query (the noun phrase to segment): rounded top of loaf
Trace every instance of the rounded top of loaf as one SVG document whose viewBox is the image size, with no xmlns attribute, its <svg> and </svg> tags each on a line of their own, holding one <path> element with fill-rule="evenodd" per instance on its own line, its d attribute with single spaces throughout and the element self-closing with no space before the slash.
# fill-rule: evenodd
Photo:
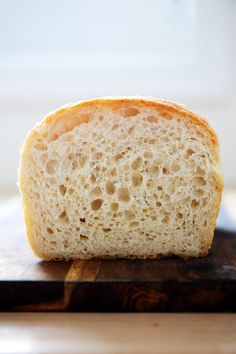
<svg viewBox="0 0 236 354">
<path fill-rule="evenodd" d="M 118 96 L 113 97 L 104 97 L 91 99 L 74 103 L 69 103 L 49 113 L 36 127 L 40 130 L 47 127 L 48 130 L 50 125 L 53 130 L 56 130 L 58 124 L 68 119 L 69 114 L 74 117 L 66 127 L 64 127 L 66 131 L 72 130 L 76 126 L 82 123 L 87 123 L 89 120 L 88 116 L 90 109 L 94 109 L 98 110 L 105 109 L 110 109 L 114 111 L 128 108 L 129 107 L 133 107 L 136 109 L 143 107 L 151 108 L 159 112 L 161 116 L 169 120 L 173 115 L 177 115 L 182 118 L 191 120 L 195 124 L 205 128 L 211 139 L 212 143 L 218 147 L 218 139 L 214 130 L 213 130 L 205 119 L 182 104 L 163 99 L 151 97 L 146 97 L 132 96 L 128 97 Z M 127 117 L 132 116 L 132 112 L 126 116 Z"/>
</svg>

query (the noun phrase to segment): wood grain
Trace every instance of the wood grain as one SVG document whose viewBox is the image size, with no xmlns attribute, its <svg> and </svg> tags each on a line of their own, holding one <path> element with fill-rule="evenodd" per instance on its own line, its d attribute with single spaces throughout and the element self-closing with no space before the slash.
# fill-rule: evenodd
<svg viewBox="0 0 236 354">
<path fill-rule="evenodd" d="M 195 354 L 231 354 L 236 353 L 236 314 L 230 314 L 155 314 L 110 314 L 42 313 L 2 313 L 0 317 L 0 353 L 8 354 L 13 353 L 44 354 L 72 354 L 76 353 L 99 354 Z"/>
</svg>

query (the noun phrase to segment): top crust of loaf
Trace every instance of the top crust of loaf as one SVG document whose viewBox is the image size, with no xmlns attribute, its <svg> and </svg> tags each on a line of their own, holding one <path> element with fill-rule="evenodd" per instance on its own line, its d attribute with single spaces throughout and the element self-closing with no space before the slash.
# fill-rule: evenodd
<svg viewBox="0 0 236 354">
<path fill-rule="evenodd" d="M 114 111 L 122 109 L 148 107 L 155 110 L 164 118 L 168 119 L 175 114 L 184 119 L 190 120 L 195 124 L 205 129 L 212 143 L 213 148 L 215 152 L 215 165 L 218 176 L 218 192 L 221 196 L 223 188 L 223 180 L 219 164 L 219 146 L 217 137 L 214 131 L 204 119 L 184 106 L 170 101 L 152 98 L 130 97 L 108 97 L 104 98 L 98 98 L 66 105 L 48 114 L 42 121 L 43 122 L 37 124 L 28 135 L 23 145 L 20 158 L 19 177 L 19 187 L 23 195 L 23 203 L 25 222 L 29 241 L 35 253 L 40 257 L 45 258 L 35 246 L 33 240 L 34 233 L 30 210 L 28 210 L 29 206 L 26 186 L 24 182 L 25 175 L 24 166 L 24 157 L 27 156 L 29 148 L 34 140 L 45 131 L 49 133 L 46 139 L 50 142 L 57 139 L 62 134 L 70 131 L 82 123 L 87 123 L 90 109 L 94 109 L 98 110 L 108 108 Z M 220 201 L 219 197 L 219 205 L 215 206 L 219 210 Z"/>
<path fill-rule="evenodd" d="M 123 107 L 130 106 L 141 107 L 146 106 L 154 109 L 161 113 L 162 116 L 168 119 L 171 114 L 175 113 L 183 117 L 191 120 L 197 125 L 204 127 L 211 137 L 212 143 L 218 147 L 218 140 L 216 135 L 213 129 L 211 128 L 206 120 L 194 112 L 188 109 L 185 105 L 166 100 L 152 98 L 130 97 L 107 97 L 103 98 L 100 98 L 77 102 L 77 103 L 65 105 L 58 109 L 48 114 L 43 120 L 41 124 L 46 125 L 53 124 L 62 118 L 64 121 L 68 116 L 64 117 L 64 113 L 69 114 L 69 113 L 73 114 L 83 109 L 87 110 L 94 107 L 98 109 L 109 108 L 113 110 L 119 109 Z M 82 116 L 76 121 L 76 125 L 86 122 L 86 116 Z M 72 129 L 75 127 L 73 125 Z"/>
<path fill-rule="evenodd" d="M 105 97 L 103 98 L 92 99 L 71 104 L 67 104 L 61 107 L 45 116 L 43 120 L 34 127 L 29 133 L 24 142 L 21 153 L 21 157 L 26 152 L 28 147 L 37 134 L 37 132 L 43 128 L 47 129 L 51 127 L 52 132 L 62 123 L 68 121 L 67 128 L 67 132 L 82 123 L 87 123 L 88 121 L 86 114 L 78 115 L 73 122 L 69 122 L 69 114 L 72 117 L 81 111 L 85 110 L 87 111 L 91 108 L 96 107 L 97 110 L 107 108 L 114 110 L 127 107 L 128 106 L 137 107 L 150 107 L 161 113 L 161 116 L 167 119 L 173 114 L 177 114 L 183 118 L 189 119 L 197 125 L 203 127 L 209 135 L 216 151 L 218 160 L 219 162 L 219 146 L 218 139 L 214 130 L 209 125 L 205 119 L 189 109 L 185 105 L 162 99 L 137 97 Z M 21 185 L 20 174 L 19 176 L 19 186 Z"/>
</svg>

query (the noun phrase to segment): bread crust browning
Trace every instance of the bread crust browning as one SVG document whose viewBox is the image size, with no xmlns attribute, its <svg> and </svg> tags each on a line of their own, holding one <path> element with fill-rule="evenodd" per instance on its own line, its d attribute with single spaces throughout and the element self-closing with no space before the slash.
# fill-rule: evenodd
<svg viewBox="0 0 236 354">
<path fill-rule="evenodd" d="M 195 124 L 205 128 L 211 139 L 212 143 L 218 147 L 218 139 L 214 130 L 210 127 L 208 123 L 204 118 L 197 114 L 193 112 L 185 106 L 181 104 L 166 100 L 157 99 L 153 98 L 125 97 L 106 97 L 102 98 L 99 98 L 87 100 L 65 105 L 48 114 L 37 127 L 41 127 L 41 126 L 55 123 L 65 112 L 71 113 L 78 112 L 83 109 L 88 109 L 96 107 L 99 108 L 103 108 L 107 107 L 113 110 L 119 109 L 126 106 L 134 105 L 142 107 L 144 106 L 149 107 L 155 109 L 159 112 L 165 112 L 177 114 L 190 120 L 195 123 Z M 77 124 L 78 125 L 85 122 L 84 117 L 80 118 L 82 119 L 78 119 Z M 169 117 L 164 114 L 163 113 L 163 117 L 168 119 Z M 30 138 L 30 135 L 27 137 Z"/>
<path fill-rule="evenodd" d="M 100 98 L 82 101 L 64 106 L 48 114 L 42 121 L 33 128 L 26 138 L 21 151 L 19 173 L 19 188 L 23 197 L 24 220 L 25 220 L 27 235 L 30 245 L 37 256 L 46 259 L 35 237 L 34 226 L 29 208 L 29 196 L 24 182 L 25 170 L 25 159 L 33 141 L 41 134 L 42 130 L 51 130 L 51 133 L 57 129 L 57 124 L 67 122 L 66 128 L 66 132 L 70 131 L 80 124 L 89 122 L 85 113 L 94 108 L 99 109 L 107 108 L 112 110 L 123 109 L 127 109 L 128 107 L 141 108 L 146 107 L 151 108 L 159 112 L 163 118 L 170 119 L 171 115 L 176 114 L 205 129 L 206 132 L 210 138 L 215 151 L 216 163 L 215 167 L 217 179 L 218 193 L 219 194 L 218 203 L 215 207 L 217 211 L 219 210 L 223 188 L 223 179 L 219 164 L 219 145 L 217 137 L 214 131 L 209 125 L 205 119 L 193 112 L 183 105 L 170 101 L 151 98 L 135 97 L 109 97 L 105 98 Z M 206 252 L 200 256 L 206 255 L 211 245 L 212 239 L 208 238 L 206 248 Z M 56 139 L 52 134 L 50 138 L 52 140 Z M 70 116 L 74 118 L 70 123 Z M 185 254 L 182 258 L 186 258 Z M 147 258 L 155 258 L 151 256 Z M 158 255 L 156 258 L 161 258 Z"/>
</svg>

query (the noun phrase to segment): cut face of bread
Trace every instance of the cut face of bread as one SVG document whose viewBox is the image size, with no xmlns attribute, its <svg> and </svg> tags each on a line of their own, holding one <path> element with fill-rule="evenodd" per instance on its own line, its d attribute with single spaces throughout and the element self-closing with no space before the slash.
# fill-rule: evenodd
<svg viewBox="0 0 236 354">
<path fill-rule="evenodd" d="M 219 209 L 223 184 L 219 164 L 218 142 L 215 133 L 204 120 L 182 106 L 171 102 L 133 98 L 105 98 L 82 102 L 62 108 L 50 114 L 30 132 L 23 146 L 20 162 L 19 177 L 19 185 L 22 195 L 28 238 L 33 249 L 38 256 L 48 259 L 131 258 L 155 258 L 174 255 L 186 258 L 206 255 L 211 245 L 217 216 Z"/>
</svg>

